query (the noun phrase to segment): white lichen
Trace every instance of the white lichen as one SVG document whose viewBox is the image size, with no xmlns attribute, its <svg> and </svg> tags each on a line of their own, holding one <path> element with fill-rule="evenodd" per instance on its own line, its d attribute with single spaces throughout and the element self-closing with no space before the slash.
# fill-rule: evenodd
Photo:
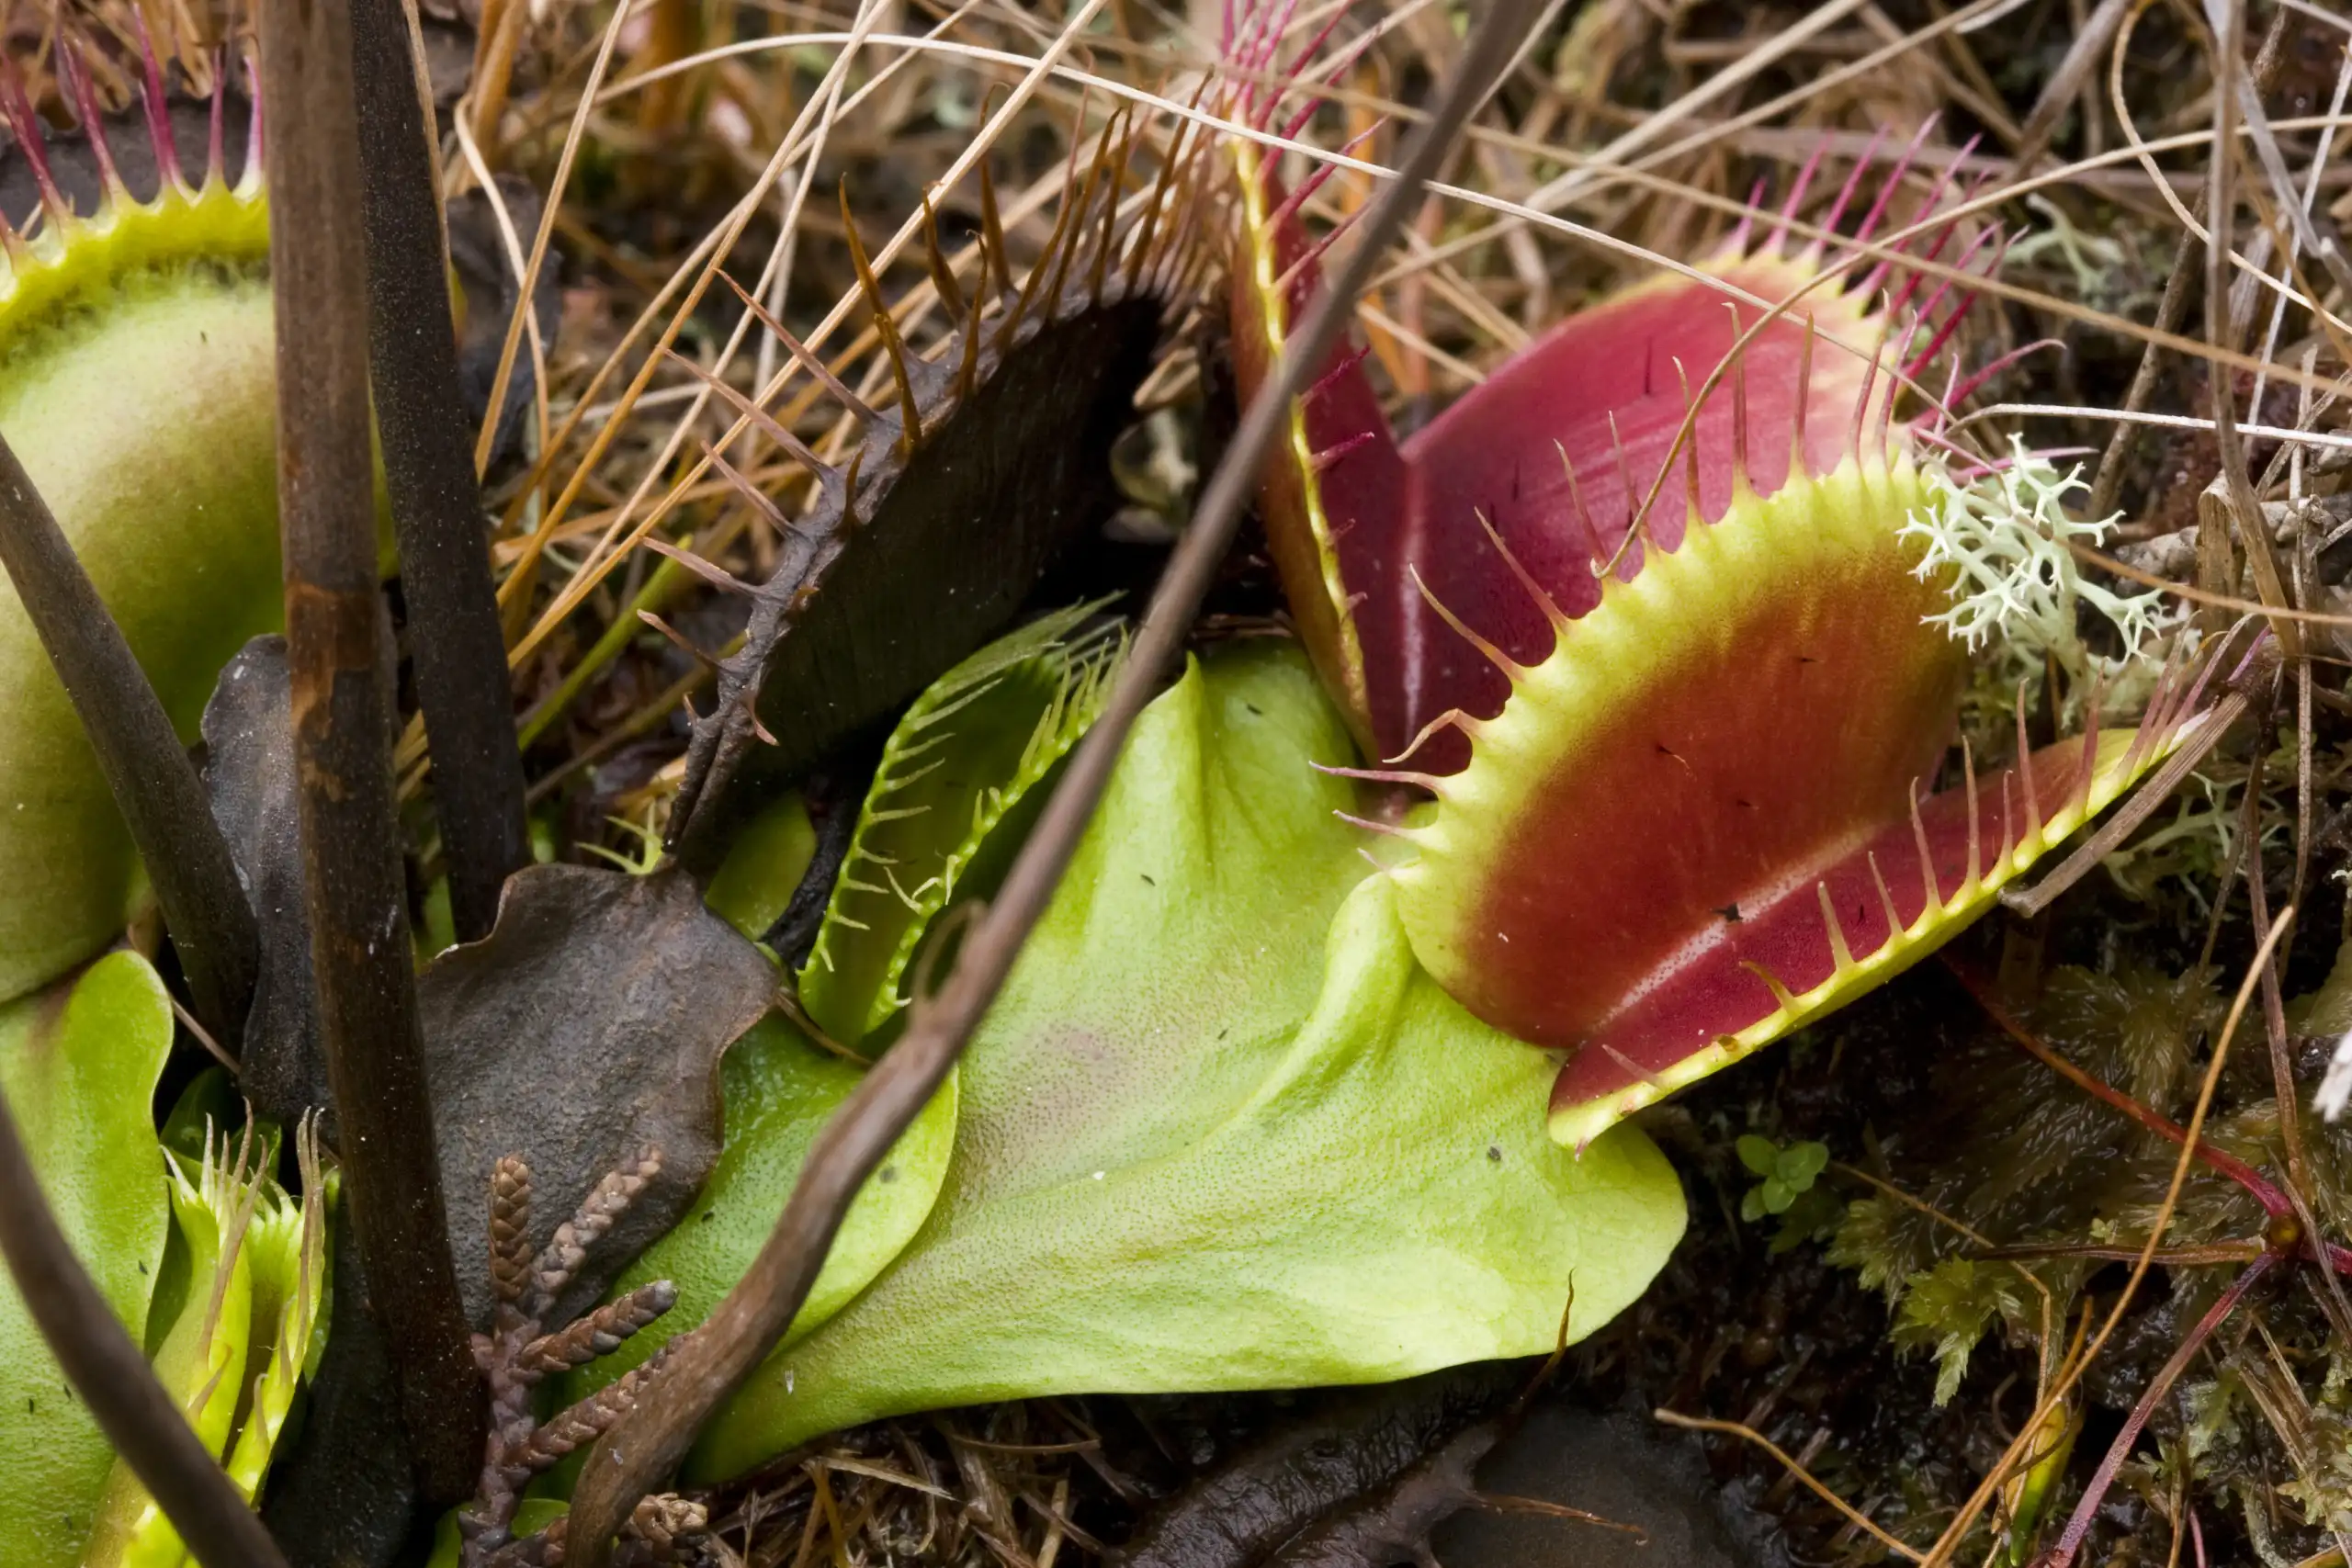
<svg viewBox="0 0 2352 1568">
<path fill-rule="evenodd" d="M 1987 696 L 2004 713 L 2023 683 L 2030 705 L 2038 696 L 2045 662 L 2053 659 L 2068 678 L 2065 719 L 2077 722 L 2090 686 L 2102 689 L 2098 719 L 2137 712 L 2153 683 L 2163 648 L 2187 619 L 2159 591 L 2122 593 L 2084 576 L 2070 543 L 2101 547 L 2121 514 L 2093 522 L 2075 519 L 2064 505 L 2069 493 L 2088 490 L 2076 468 L 2063 472 L 2014 436 L 2011 461 L 1963 485 L 1939 466 L 1928 476 L 1931 504 L 1912 513 L 1901 533 L 1925 546 L 1917 576 L 1946 575 L 1951 607 L 1928 618 L 1980 656 L 1990 681 Z M 2086 604 L 2111 626 L 2120 654 L 2096 653 L 2084 639 L 2079 611 Z"/>
</svg>

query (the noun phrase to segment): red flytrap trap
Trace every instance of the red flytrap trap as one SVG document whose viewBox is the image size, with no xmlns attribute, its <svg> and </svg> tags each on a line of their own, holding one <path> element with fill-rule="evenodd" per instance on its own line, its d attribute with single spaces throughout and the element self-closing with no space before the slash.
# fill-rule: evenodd
<svg viewBox="0 0 2352 1568">
<path fill-rule="evenodd" d="M 1955 578 L 1905 526 L 1975 461 L 1944 438 L 1954 407 L 1987 377 L 1951 370 L 1941 398 L 1920 387 L 1971 310 L 1970 271 L 1998 263 L 1985 229 L 1939 267 L 1957 231 L 1939 177 L 1912 221 L 1890 234 L 1889 208 L 1926 131 L 1887 175 L 1849 238 L 1838 235 L 1871 160 L 1861 160 L 1809 241 L 1791 239 L 1811 164 L 1760 241 L 1747 221 L 1712 258 L 1617 291 L 1559 322 L 1405 440 L 1393 434 L 1360 351 L 1338 353 L 1291 410 L 1286 439 L 1262 468 L 1260 507 L 1298 631 L 1374 766 L 1354 776 L 1401 790 L 1374 822 L 1418 958 L 1472 1012 L 1524 1041 L 1567 1053 L 1550 1101 L 1554 1137 L 1579 1147 L 1618 1120 L 1870 990 L 1935 950 L 2184 740 L 2204 690 L 2182 667 L 2170 668 L 2138 728 L 2090 733 L 2030 752 L 2019 709 L 2019 764 L 1980 778 L 1965 750 L 1948 771 L 1966 672 L 1964 649 L 1933 618 L 1949 609 Z M 1320 287 L 1320 257 L 1340 231 L 1311 240 L 1300 214 L 1336 164 L 1288 192 L 1261 144 L 1235 141 L 1239 220 L 1228 294 L 1243 389 L 1261 384 Z M 1262 130 L 1273 107 L 1243 97 Z"/>
</svg>

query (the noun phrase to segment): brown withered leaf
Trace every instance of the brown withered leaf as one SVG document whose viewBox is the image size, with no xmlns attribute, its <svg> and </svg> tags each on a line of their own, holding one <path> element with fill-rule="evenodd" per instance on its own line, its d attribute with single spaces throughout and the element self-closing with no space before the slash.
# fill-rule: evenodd
<svg viewBox="0 0 2352 1568">
<path fill-rule="evenodd" d="M 722 1133 L 718 1066 L 721 1053 L 769 1009 L 778 974 L 760 951 L 704 906 L 696 885 L 675 867 L 645 876 L 576 865 L 528 867 L 509 881 L 491 936 L 445 952 L 420 972 L 418 992 L 444 1192 L 467 1314 L 478 1329 L 489 1325 L 493 1301 L 485 1241 L 491 1170 L 501 1156 L 516 1155 L 530 1166 L 537 1192 L 531 1241 L 539 1247 L 602 1177 L 650 1144 L 662 1151 L 662 1169 L 565 1289 L 550 1319 L 564 1322 L 595 1300 L 636 1254 L 683 1218 L 716 1160 Z"/>
</svg>

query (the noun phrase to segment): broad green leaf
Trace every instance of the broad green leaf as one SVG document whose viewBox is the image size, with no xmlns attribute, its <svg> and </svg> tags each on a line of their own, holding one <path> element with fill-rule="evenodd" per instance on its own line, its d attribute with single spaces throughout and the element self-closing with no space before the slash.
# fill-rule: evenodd
<svg viewBox="0 0 2352 1568">
<path fill-rule="evenodd" d="M 154 1134 L 151 1099 L 173 1038 L 173 1017 L 163 984 L 143 958 L 119 951 L 50 990 L 0 1008 L 0 1084 L 52 1212 L 96 1284 L 134 1339 L 144 1340 L 151 1295 L 171 1224 L 164 1159 Z M 76 1563 L 90 1532 L 113 1459 L 111 1449 L 67 1383 L 11 1283 L 0 1270 L 0 1568 L 42 1568 Z"/>
<path fill-rule="evenodd" d="M 1616 1129 L 1577 1156 L 1550 1142 L 1542 1114 L 1554 1062 L 1474 1021 L 1415 965 L 1385 879 L 1366 876 L 1356 833 L 1332 815 L 1351 803 L 1349 786 L 1312 766 L 1353 761 L 1341 724 L 1295 648 L 1238 644 L 1194 669 L 1145 714 L 1060 890 L 964 1061 L 955 1153 L 939 1198 L 914 1240 L 863 1294 L 798 1344 L 773 1355 L 707 1429 L 689 1468 L 698 1479 L 735 1473 L 826 1429 L 893 1413 L 1052 1392 L 1235 1389 L 1390 1379 L 1455 1362 L 1550 1349 L 1574 1292 L 1573 1337 L 1603 1324 L 1647 1284 L 1681 1232 L 1685 1204 L 1672 1170 L 1638 1131 Z"/>
<path fill-rule="evenodd" d="M 1017 844 L 1046 792 L 1041 788 L 1094 718 L 1125 646 L 1111 628 L 1080 629 L 1098 606 L 1081 605 L 1045 617 L 987 647 L 940 678 L 910 708 L 888 742 L 800 985 L 802 1004 L 812 1020 L 836 1040 L 855 1044 L 901 1008 L 901 987 L 931 922 L 953 899 L 993 842 Z"/>
<path fill-rule="evenodd" d="M 639 1363 L 670 1337 L 700 1323 L 748 1269 L 785 1205 L 809 1146 L 831 1114 L 856 1086 L 865 1070 L 854 1062 L 816 1046 L 788 1022 L 772 1015 L 730 1048 L 720 1066 L 728 1134 L 719 1159 L 692 1214 L 639 1258 L 615 1287 L 616 1295 L 654 1280 L 668 1279 L 678 1288 L 678 1303 L 668 1314 L 574 1378 L 566 1398 L 576 1398 Z M 818 1280 L 787 1337 L 787 1343 L 816 1327 L 865 1288 L 912 1237 L 934 1201 L 946 1170 L 956 1125 L 956 1080 L 952 1075 L 854 1201 Z"/>
</svg>

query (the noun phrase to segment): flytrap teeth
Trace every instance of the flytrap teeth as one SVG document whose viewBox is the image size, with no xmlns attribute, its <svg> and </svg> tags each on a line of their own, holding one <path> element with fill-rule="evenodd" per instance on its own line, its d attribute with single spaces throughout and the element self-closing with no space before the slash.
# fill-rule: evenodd
<svg viewBox="0 0 2352 1568">
<path fill-rule="evenodd" d="M 881 415 L 846 385 L 829 367 L 731 275 L 722 270 L 719 274 L 745 306 L 810 378 L 818 382 L 833 399 L 869 427 L 881 422 Z"/>
<path fill-rule="evenodd" d="M 722 661 L 699 648 L 659 615 L 651 610 L 640 608 L 636 613 L 642 623 L 659 633 L 675 648 L 704 669 L 716 673 L 726 668 Z"/>
<path fill-rule="evenodd" d="M 87 62 L 79 40 L 61 39 L 55 57 L 58 73 L 71 98 L 84 135 L 97 165 L 101 187 L 99 198 L 102 211 L 130 195 L 116 164 L 96 100 Z"/>
<path fill-rule="evenodd" d="M 707 369 L 691 357 L 673 348 L 664 351 L 669 357 L 713 390 L 822 485 L 840 483 L 837 470 L 817 457 L 802 440 L 746 394 Z M 729 468 L 715 446 L 707 445 L 705 450 L 710 461 L 721 468 L 734 484 L 755 499 L 755 505 L 781 529 L 785 525 L 775 504 Z"/>
<path fill-rule="evenodd" d="M 845 354 L 804 344 L 743 281 L 727 280 L 748 311 L 790 355 L 789 376 L 805 380 L 788 416 L 758 407 L 775 394 L 724 390 L 740 438 L 755 429 L 816 476 L 819 492 L 804 505 L 752 499 L 763 476 L 747 462 L 707 466 L 787 544 L 769 581 L 756 586 L 741 653 L 722 664 L 718 705 L 696 727 L 670 827 L 670 845 L 688 864 L 706 864 L 767 791 L 788 782 L 851 728 L 896 706 L 1001 627 L 1108 496 L 1109 477 L 1088 461 L 1112 440 L 1096 427 L 1133 402 L 1194 267 L 1202 148 L 1211 140 L 1176 113 L 1125 103 L 1071 142 L 1047 236 L 1017 276 L 989 160 L 978 163 L 978 235 L 956 255 L 944 234 L 955 200 L 946 189 L 924 190 L 903 232 L 926 276 L 899 298 L 885 290 L 893 251 L 872 250 L 840 189 L 846 245 L 857 285 L 842 302 L 862 340 Z M 976 527 L 1003 538 L 978 585 L 955 595 L 947 612 L 879 649 L 867 646 L 859 605 L 884 602 L 957 549 Z M 789 432 L 812 391 L 827 395 L 854 423 L 833 435 L 847 464 L 836 469 Z M 857 667 L 816 711 L 801 712 L 820 684 L 808 671 L 825 660 Z M 933 308 L 939 331 L 917 323 Z"/>
<path fill-rule="evenodd" d="M 258 193 L 264 184 L 266 124 L 261 89 L 261 73 L 257 52 L 249 49 L 245 55 L 247 86 L 250 96 L 249 139 L 245 164 L 236 188 L 241 195 Z"/>
<path fill-rule="evenodd" d="M 46 133 L 28 97 L 21 74 L 12 61 L 0 63 L 0 112 L 4 112 L 11 136 L 23 154 L 38 186 L 48 229 L 62 232 L 70 229 L 75 220 L 55 181 L 49 159 Z"/>
<path fill-rule="evenodd" d="M 899 392 L 900 407 L 899 446 L 902 457 L 923 439 L 922 407 L 908 367 L 909 353 L 888 303 L 885 300 L 858 231 L 849 197 L 846 175 L 840 182 L 838 194 L 844 233 L 861 291 L 866 299 Z"/>
<path fill-rule="evenodd" d="M 704 558 L 659 539 L 649 536 L 644 543 L 660 555 L 677 563 L 721 592 L 742 597 L 755 597 L 758 591 L 754 585 L 746 582 Z"/>
<path fill-rule="evenodd" d="M 165 186 L 185 197 L 194 195 L 186 179 L 169 115 L 168 97 L 160 62 L 141 8 L 133 7 L 131 12 L 140 57 L 140 96 L 159 177 L 159 188 Z"/>
</svg>

